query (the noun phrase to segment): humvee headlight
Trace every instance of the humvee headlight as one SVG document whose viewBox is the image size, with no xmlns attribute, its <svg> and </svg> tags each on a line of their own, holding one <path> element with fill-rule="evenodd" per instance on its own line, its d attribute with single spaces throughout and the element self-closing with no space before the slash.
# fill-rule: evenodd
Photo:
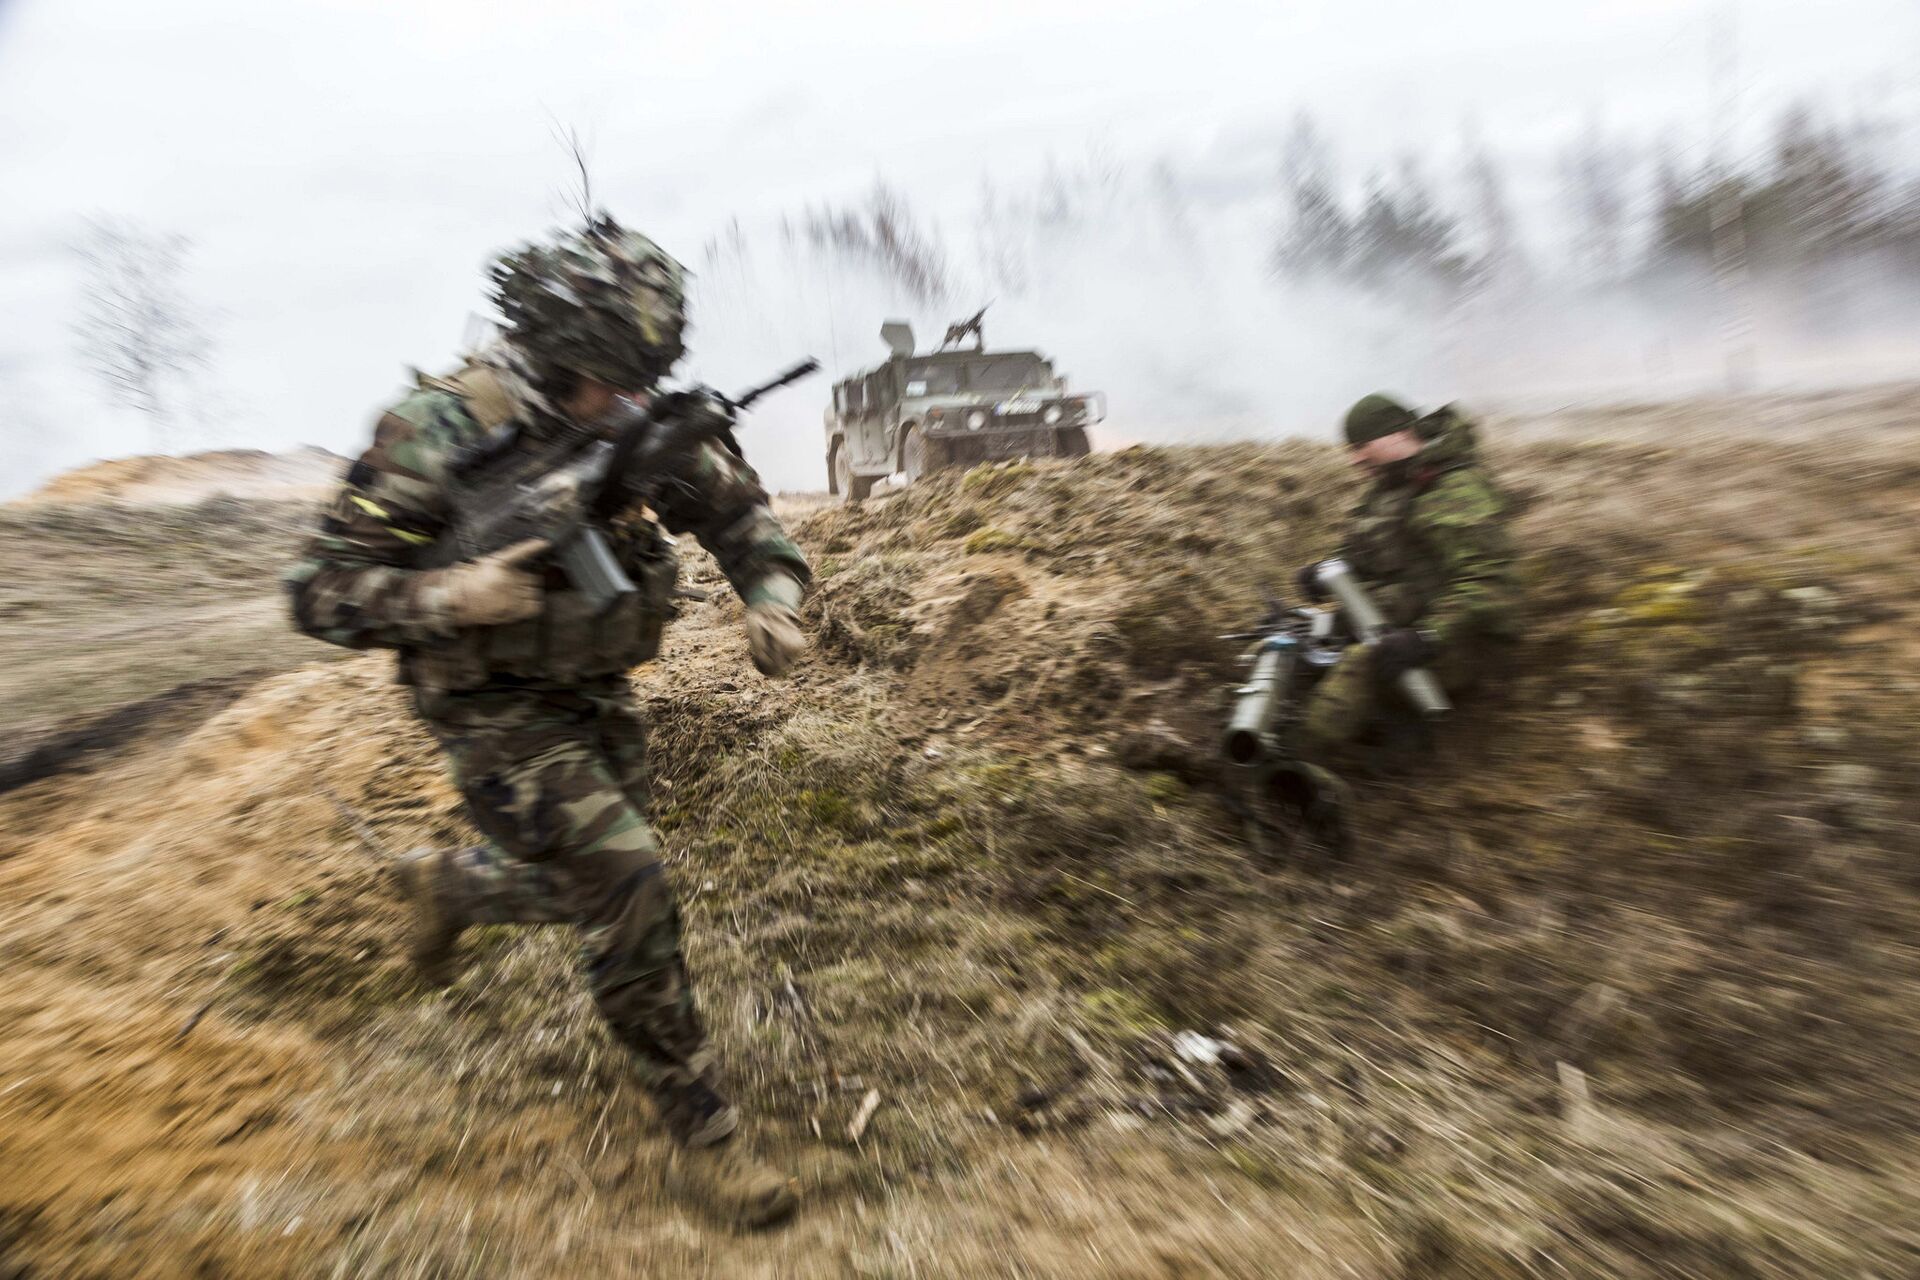
<svg viewBox="0 0 1920 1280">
<path fill-rule="evenodd" d="M 1062 418 L 1062 409 L 1057 405 L 1051 405 L 1043 412 L 1043 420 L 1048 426 L 1056 423 Z"/>
<path fill-rule="evenodd" d="M 970 413 L 966 420 L 966 424 L 969 429 L 977 430 L 984 426 L 986 419 L 984 411 L 977 410 Z"/>
</svg>

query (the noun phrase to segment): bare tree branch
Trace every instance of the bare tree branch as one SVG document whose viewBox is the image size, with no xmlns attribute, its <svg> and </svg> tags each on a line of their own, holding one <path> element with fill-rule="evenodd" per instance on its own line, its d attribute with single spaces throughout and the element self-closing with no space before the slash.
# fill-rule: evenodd
<svg viewBox="0 0 1920 1280">
<path fill-rule="evenodd" d="M 150 230 L 124 219 L 90 218 L 74 250 L 86 268 L 81 314 L 73 329 L 79 357 L 103 387 L 110 400 L 147 416 L 159 450 L 171 447 L 177 419 L 177 394 L 188 375 L 208 362 L 212 344 L 199 308 L 190 301 L 181 283 L 192 242 L 182 235 Z"/>
<path fill-rule="evenodd" d="M 883 277 L 901 286 L 916 299 L 927 303 L 944 300 L 949 292 L 945 259 L 937 238 L 920 225 L 906 199 L 882 181 L 877 181 L 863 208 L 810 208 L 803 226 L 806 237 L 816 250 L 843 254 L 877 270 Z"/>
</svg>

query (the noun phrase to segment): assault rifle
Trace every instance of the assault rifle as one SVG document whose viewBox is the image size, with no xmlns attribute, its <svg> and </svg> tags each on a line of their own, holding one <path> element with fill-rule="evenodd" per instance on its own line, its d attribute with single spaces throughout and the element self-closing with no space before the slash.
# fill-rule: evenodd
<svg viewBox="0 0 1920 1280">
<path fill-rule="evenodd" d="M 817 371 L 818 362 L 809 358 L 773 379 L 733 398 L 703 386 L 661 394 L 644 407 L 624 398 L 617 401 L 613 419 L 598 431 L 573 433 L 542 449 L 516 448 L 512 433 L 457 465 L 450 486 L 451 514 L 447 530 L 426 550 L 423 567 L 437 567 L 473 559 L 529 539 L 546 539 L 554 562 L 598 615 L 637 590 L 608 545 L 603 524 L 629 505 L 654 501 L 666 486 L 683 477 L 704 443 L 717 440 L 731 445 L 731 433 L 741 414 L 762 396 Z"/>
</svg>

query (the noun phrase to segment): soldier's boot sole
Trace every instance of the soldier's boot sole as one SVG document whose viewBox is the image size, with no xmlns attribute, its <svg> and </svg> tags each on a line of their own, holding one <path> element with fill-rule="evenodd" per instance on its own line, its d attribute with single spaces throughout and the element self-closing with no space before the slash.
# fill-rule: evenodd
<svg viewBox="0 0 1920 1280">
<path fill-rule="evenodd" d="M 444 852 L 437 849 L 415 849 L 401 856 L 393 866 L 393 877 L 401 894 L 411 907 L 412 915 L 407 947 L 410 959 L 423 982 L 438 987 L 450 985 L 455 977 L 458 939 L 468 923 L 452 897 L 444 863 Z"/>
<path fill-rule="evenodd" d="M 1354 808 L 1353 791 L 1345 780 L 1318 766 L 1310 766 L 1315 772 L 1318 785 L 1317 793 L 1305 811 L 1304 820 L 1315 841 L 1330 859 L 1343 860 L 1352 853 L 1351 816 Z"/>
<path fill-rule="evenodd" d="M 1289 813 L 1320 857 L 1333 861 L 1344 860 L 1351 852 L 1350 816 L 1353 806 L 1353 793 L 1348 783 L 1322 766 L 1290 760 L 1275 770 L 1268 782 L 1269 794 L 1282 812 Z"/>
<path fill-rule="evenodd" d="M 792 1216 L 800 1199 L 790 1178 L 752 1154 L 740 1138 L 728 1138 L 712 1144 L 677 1148 L 670 1161 L 667 1173 L 668 1189 L 678 1198 L 722 1224 L 742 1231 L 770 1227 Z"/>
</svg>

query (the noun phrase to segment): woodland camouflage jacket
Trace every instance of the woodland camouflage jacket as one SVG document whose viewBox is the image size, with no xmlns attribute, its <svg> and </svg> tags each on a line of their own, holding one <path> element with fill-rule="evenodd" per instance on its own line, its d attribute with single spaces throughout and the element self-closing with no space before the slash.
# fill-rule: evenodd
<svg viewBox="0 0 1920 1280">
<path fill-rule="evenodd" d="M 1516 591 L 1505 499 L 1481 465 L 1473 424 L 1450 409 L 1441 409 L 1421 425 L 1431 436 L 1419 454 L 1386 468 L 1355 509 L 1341 553 L 1373 593 L 1390 622 L 1430 630 L 1444 651 L 1485 638 L 1516 634 Z"/>
<path fill-rule="evenodd" d="M 337 645 L 400 650 L 402 680 L 449 688 L 479 687 L 499 677 L 566 682 L 625 669 L 657 653 L 660 628 L 673 610 L 674 562 L 670 545 L 652 519 L 632 511 L 607 532 L 614 551 L 641 590 L 638 598 L 607 618 L 589 618 L 563 584 L 549 579 L 547 614 L 530 622 L 461 633 L 447 624 L 434 573 L 421 571 L 420 556 L 445 527 L 450 470 L 458 456 L 490 435 L 485 399 L 457 394 L 459 380 L 423 379 L 421 387 L 381 416 L 372 445 L 352 467 L 303 556 L 284 577 L 296 623 L 304 632 Z M 766 595 L 781 574 L 804 584 L 811 577 L 805 560 L 772 513 L 753 469 L 724 446 L 709 443 L 683 481 L 668 486 L 656 504 L 658 518 L 673 533 L 693 532 L 749 604 Z M 556 429 L 545 413 L 520 414 L 534 432 Z"/>
</svg>

